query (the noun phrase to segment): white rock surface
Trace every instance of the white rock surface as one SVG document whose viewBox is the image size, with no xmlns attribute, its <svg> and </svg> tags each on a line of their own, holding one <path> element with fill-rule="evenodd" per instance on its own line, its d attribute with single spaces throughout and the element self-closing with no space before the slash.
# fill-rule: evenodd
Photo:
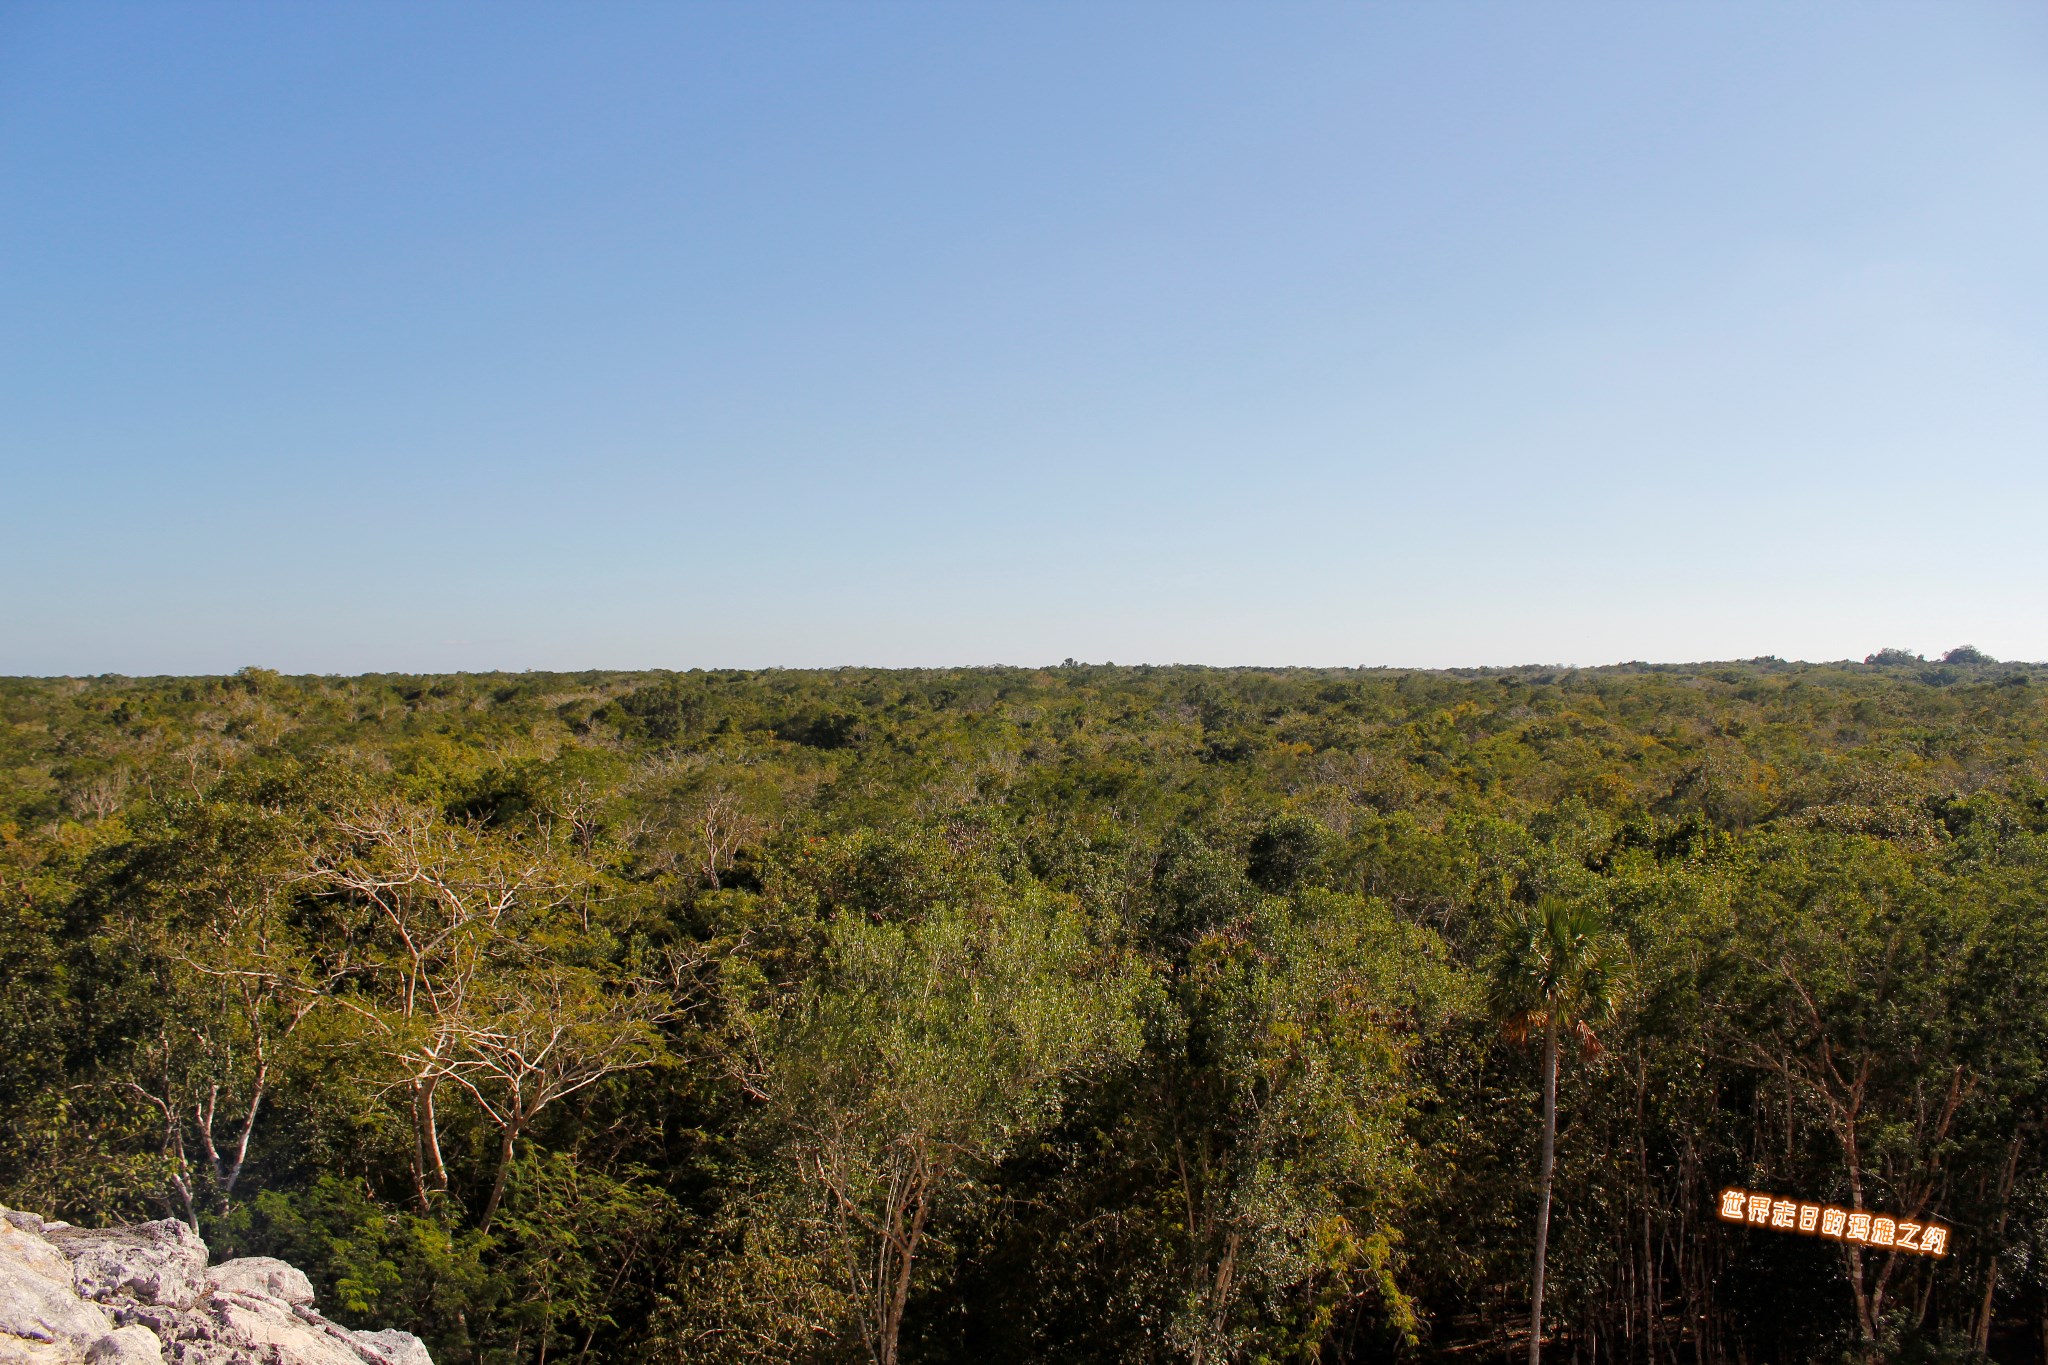
<svg viewBox="0 0 2048 1365">
<path fill-rule="evenodd" d="M 122 1299 L 180 1309 L 193 1307 L 205 1287 L 207 1247 L 187 1224 L 174 1220 L 165 1220 L 126 1227 L 94 1231 L 67 1226 L 47 1229 L 42 1235 L 72 1261 L 74 1283 L 80 1296 L 102 1302 Z"/>
<path fill-rule="evenodd" d="M 80 1298 L 73 1287 L 71 1262 L 39 1235 L 10 1220 L 0 1222 L 0 1365 L 80 1360 L 92 1343 L 111 1332 L 114 1326 L 103 1309 Z"/>
<path fill-rule="evenodd" d="M 311 1283 L 304 1273 L 284 1261 L 269 1257 L 250 1257 L 226 1261 L 205 1271 L 206 1284 L 217 1290 L 228 1290 L 274 1299 L 287 1304 L 312 1304 L 315 1296 Z"/>
<path fill-rule="evenodd" d="M 102 1337 L 88 1350 L 86 1358 L 88 1365 L 165 1365 L 160 1339 L 147 1328 L 138 1324 L 121 1328 Z"/>
<path fill-rule="evenodd" d="M 366 1356 L 349 1339 L 354 1335 L 317 1319 L 305 1321 L 291 1307 L 280 1302 L 230 1292 L 220 1296 L 219 1318 L 235 1341 L 255 1350 L 255 1361 L 278 1359 L 298 1365 L 365 1365 Z"/>
<path fill-rule="evenodd" d="M 265 1257 L 235 1259 L 208 1269 L 206 1246 L 187 1225 L 172 1220 L 104 1230 L 81 1229 L 0 1208 L 0 1365 L 433 1365 L 425 1346 L 409 1332 L 355 1332 L 328 1321 L 313 1308 L 314 1291 L 306 1275 L 283 1261 Z"/>
<path fill-rule="evenodd" d="M 427 1349 L 418 1337 L 404 1331 L 386 1330 L 375 1332 L 360 1331 L 355 1334 L 359 1342 L 369 1344 L 383 1352 L 384 1365 L 433 1365 Z"/>
</svg>

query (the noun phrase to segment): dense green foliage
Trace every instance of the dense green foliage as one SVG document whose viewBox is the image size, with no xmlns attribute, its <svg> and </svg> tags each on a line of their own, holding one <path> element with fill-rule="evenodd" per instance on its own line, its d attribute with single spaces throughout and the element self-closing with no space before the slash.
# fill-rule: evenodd
<svg viewBox="0 0 2048 1365">
<path fill-rule="evenodd" d="M 306 1267 L 345 1320 L 418 1329 L 445 1365 L 550 1361 L 1202 1362 L 1517 1359 L 1527 1350 L 1546 1056 L 1557 1059 L 1556 1148 L 1543 1319 L 1552 1358 L 1624 1361 L 2042 1358 L 2048 1301 L 2048 676 L 1982 657 L 1437 673 L 1126 668 L 313 678 L 0 680 L 0 1202 L 83 1221 L 170 1215 L 194 1220 L 222 1252 L 280 1254 Z M 1726 1183 L 1938 1217 L 1956 1228 L 1955 1254 L 1937 1263 L 1718 1224 L 1711 1198 Z"/>
</svg>

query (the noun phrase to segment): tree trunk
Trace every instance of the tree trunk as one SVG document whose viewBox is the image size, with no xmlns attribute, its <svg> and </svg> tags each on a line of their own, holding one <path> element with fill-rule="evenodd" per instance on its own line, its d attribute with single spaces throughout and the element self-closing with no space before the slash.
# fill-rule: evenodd
<svg viewBox="0 0 2048 1365">
<path fill-rule="evenodd" d="M 449 1188 L 449 1181 L 438 1137 L 438 1121 L 435 1104 L 436 1081 L 424 1078 L 415 1078 L 412 1083 L 413 1107 L 420 1154 L 420 1182 L 423 1192 L 430 1180 L 433 1192 L 445 1195 Z"/>
<path fill-rule="evenodd" d="M 1638 1054 L 1637 1128 L 1638 1187 L 1642 1204 L 1642 1282 L 1644 1317 L 1645 1359 L 1652 1365 L 1656 1359 L 1656 1325 L 1659 1303 L 1659 1267 L 1654 1258 L 1652 1230 L 1653 1194 L 1648 1170 L 1646 1137 L 1647 1075 L 1645 1058 Z"/>
<path fill-rule="evenodd" d="M 914 1262 L 929 1209 L 929 1187 L 920 1160 L 910 1201 L 911 1215 L 908 1228 L 902 1232 L 893 1281 L 889 1288 L 878 1340 L 880 1365 L 897 1365 L 901 1325 L 906 1309 Z"/>
<path fill-rule="evenodd" d="M 1539 1170 L 1539 1199 L 1532 1281 L 1531 1331 L 1528 1356 L 1529 1365 L 1541 1365 L 1546 1259 L 1554 1167 L 1556 1094 L 1558 1070 L 1558 1031 L 1554 1015 L 1546 1022 L 1543 1067 L 1543 1124 Z"/>
<path fill-rule="evenodd" d="M 1842 1245 L 1849 1271 L 1849 1279 L 1858 1319 L 1859 1338 L 1867 1358 L 1874 1358 L 1879 1334 L 1878 1310 L 1865 1279 L 1861 1249 L 1858 1244 L 1847 1242 Z M 1860 1070 L 1849 1103 L 1842 1107 L 1841 1134 L 1848 1175 L 1852 1208 L 1864 1208 L 1861 1154 L 1857 1128 L 1864 1074 Z"/>
<path fill-rule="evenodd" d="M 1208 1345 L 1211 1340 L 1221 1343 L 1226 1322 L 1236 1258 L 1240 1251 L 1243 1238 L 1242 1232 L 1234 1230 L 1227 1235 L 1223 1256 L 1220 1261 L 1211 1294 L 1209 1321 L 1202 1337 L 1198 1340 L 1194 1356 L 1195 1365 L 1200 1365 L 1206 1358 Z"/>
<path fill-rule="evenodd" d="M 1866 1356 L 1874 1357 L 1879 1333 L 1870 1293 L 1865 1282 L 1864 1269 L 1860 1246 L 1852 1243 L 1844 1247 L 1858 1320 L 1859 1339 L 1865 1350 Z M 1855 1207 L 1861 1207 L 1861 1199 L 1855 1199 Z"/>
<path fill-rule="evenodd" d="M 252 1087 L 251 1098 L 237 1139 L 233 1161 L 221 1182 L 221 1196 L 224 1204 L 231 1197 L 245 1165 L 254 1127 L 264 1095 L 268 1072 L 267 1063 L 259 1066 Z"/>
<path fill-rule="evenodd" d="M 499 1156 L 493 1186 L 480 1218 L 478 1232 L 487 1233 L 507 1187 L 510 1166 L 512 1162 L 517 1130 L 509 1126 L 502 1130 Z"/>
<path fill-rule="evenodd" d="M 2024 1130 L 2014 1132 L 2010 1146 L 2008 1159 L 1998 1186 L 1999 1215 L 1993 1239 L 1993 1248 L 1987 1260 L 1984 1287 L 1973 1333 L 1973 1346 L 1981 1354 L 1987 1353 L 1993 1318 L 1998 1274 L 1998 1247 L 2003 1245 L 2011 1194 L 2016 1178 L 2017 1168 L 2023 1148 Z"/>
</svg>

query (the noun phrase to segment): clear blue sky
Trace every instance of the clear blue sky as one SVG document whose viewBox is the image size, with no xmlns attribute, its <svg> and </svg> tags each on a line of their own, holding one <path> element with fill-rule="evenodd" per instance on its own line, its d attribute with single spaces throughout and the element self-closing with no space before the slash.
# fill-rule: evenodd
<svg viewBox="0 0 2048 1365">
<path fill-rule="evenodd" d="M 2048 658 L 2048 5 L 917 3 L 96 5 L 0 6 L 0 673 L 322 671 L 1105 661 L 1418 665 L 1859 656 L 1882 645 Z"/>
</svg>

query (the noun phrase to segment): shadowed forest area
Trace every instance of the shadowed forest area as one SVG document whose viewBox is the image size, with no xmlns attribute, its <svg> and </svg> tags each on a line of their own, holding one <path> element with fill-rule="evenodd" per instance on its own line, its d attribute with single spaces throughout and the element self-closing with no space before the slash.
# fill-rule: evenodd
<svg viewBox="0 0 2048 1365">
<path fill-rule="evenodd" d="M 0 1203 L 85 1223 L 172 1216 L 194 1222 L 220 1256 L 273 1254 L 303 1266 L 350 1325 L 415 1329 L 441 1362 L 1511 1362 L 1527 1355 L 1547 1055 L 1558 1063 L 1544 1355 L 1577 1362 L 2043 1361 L 2048 1332 L 2048 671 L 1957 652 L 1939 664 L 1888 651 L 1870 661 L 1428 672 L 1124 667 L 402 676 L 0 679 Z M 1714 1196 L 1729 1185 L 1942 1221 L 1954 1236 L 1940 1261 L 1720 1223 Z"/>
</svg>

